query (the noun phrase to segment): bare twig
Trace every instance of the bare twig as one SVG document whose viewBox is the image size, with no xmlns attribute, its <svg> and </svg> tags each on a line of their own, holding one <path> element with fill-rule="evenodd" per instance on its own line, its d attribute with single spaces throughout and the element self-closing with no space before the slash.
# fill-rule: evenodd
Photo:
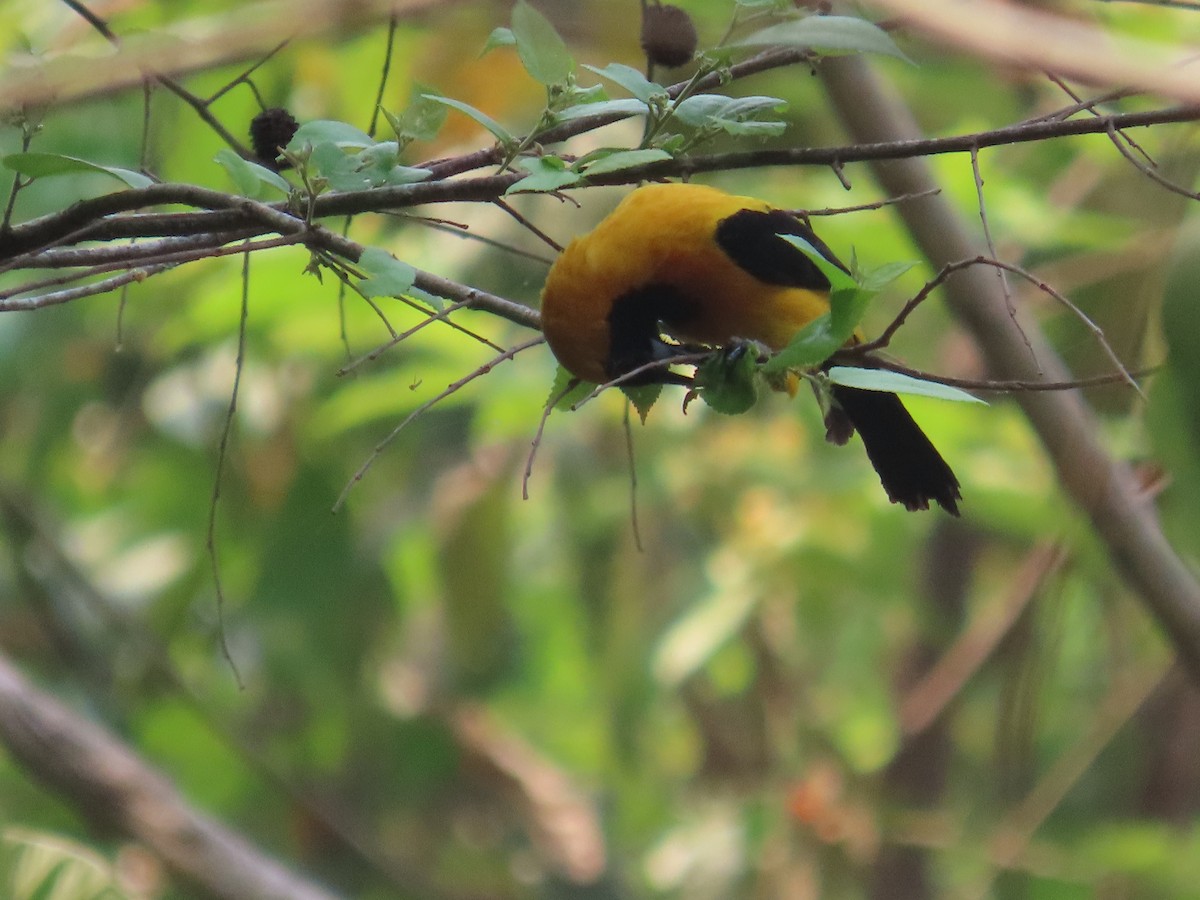
<svg viewBox="0 0 1200 900">
<path fill-rule="evenodd" d="M 241 380 L 244 368 L 249 295 L 250 268 L 250 256 L 247 252 L 243 258 L 241 278 L 242 286 L 234 377 L 230 392 L 230 399 L 223 422 L 213 480 L 213 486 L 210 501 L 205 544 L 209 560 L 215 593 L 219 642 L 222 654 L 229 665 L 240 688 L 244 686 L 239 670 L 228 645 L 225 619 L 226 599 L 221 577 L 216 541 L 217 514 L 225 465 L 227 460 L 228 446 L 235 418 Z"/>
<path fill-rule="evenodd" d="M 539 335 L 502 352 L 471 372 L 452 383 L 439 394 L 417 407 L 374 447 L 371 453 L 355 473 L 339 495 L 333 506 L 333 511 L 337 512 L 344 504 L 352 488 L 363 479 L 367 472 L 387 447 L 407 425 L 441 401 L 460 390 L 472 381 L 488 373 L 500 363 L 513 357 L 523 351 L 544 342 L 544 338 Z"/>
</svg>

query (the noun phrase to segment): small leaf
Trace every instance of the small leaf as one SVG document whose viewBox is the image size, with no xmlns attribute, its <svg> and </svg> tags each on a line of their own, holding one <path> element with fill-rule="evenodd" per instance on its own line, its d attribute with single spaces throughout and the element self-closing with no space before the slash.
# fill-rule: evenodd
<svg viewBox="0 0 1200 900">
<path fill-rule="evenodd" d="M 587 397 L 596 389 L 597 385 L 577 378 L 560 365 L 557 369 L 551 389 L 546 401 L 546 405 L 553 403 L 556 410 L 566 411 Z M 568 386 L 575 382 L 573 387 Z"/>
<path fill-rule="evenodd" d="M 564 161 L 552 155 L 522 159 L 519 166 L 531 174 L 512 185 L 506 190 L 505 194 L 521 192 L 549 192 L 580 183 L 582 179 L 579 174 L 568 168 Z"/>
<path fill-rule="evenodd" d="M 234 184 L 236 191 L 241 195 L 252 198 L 260 196 L 264 185 L 270 186 L 287 194 L 291 192 L 292 187 L 281 175 L 261 165 L 244 159 L 230 148 L 221 148 L 214 157 L 214 161 L 222 167 L 229 175 Z"/>
<path fill-rule="evenodd" d="M 916 266 L 916 262 L 907 261 L 898 261 L 885 264 L 877 268 L 860 273 L 858 280 L 860 285 L 865 289 L 877 292 Z"/>
<path fill-rule="evenodd" d="M 781 133 L 786 127 L 786 123 L 778 120 L 763 121 L 762 117 L 787 107 L 786 101 L 778 98 L 762 96 L 735 98 L 714 94 L 697 94 L 684 100 L 673 108 L 673 114 L 682 123 L 695 129 L 718 129 L 737 136 L 775 134 Z"/>
<path fill-rule="evenodd" d="M 986 404 L 983 400 L 957 388 L 887 370 L 858 368 L 836 366 L 829 369 L 827 375 L 830 382 L 847 387 L 892 393 L 901 393 L 932 397 L 945 400 Z"/>
<path fill-rule="evenodd" d="M 809 323 L 795 335 L 786 347 L 772 356 L 762 367 L 765 373 L 774 374 L 790 369 L 805 369 L 820 365 L 845 344 L 845 338 L 840 339 L 832 332 L 831 315 L 825 314 Z"/>
<path fill-rule="evenodd" d="M 117 179 L 132 189 L 141 189 L 152 185 L 155 181 L 142 173 L 118 167 L 107 166 L 75 157 L 58 154 L 37 152 L 14 153 L 3 157 L 3 164 L 9 169 L 30 177 L 50 177 L 63 174 L 80 173 L 102 173 Z"/>
<path fill-rule="evenodd" d="M 782 45 L 814 49 L 828 54 L 861 52 L 881 54 L 909 61 L 887 33 L 874 24 L 861 18 L 841 16 L 809 16 L 801 19 L 784 22 L 765 28 L 738 41 L 742 46 Z"/>
<path fill-rule="evenodd" d="M 611 63 L 602 69 L 589 65 L 583 66 L 588 70 L 617 84 L 639 100 L 648 104 L 655 98 L 665 98 L 668 94 L 663 86 L 649 80 L 639 71 L 629 66 L 618 63 Z"/>
<path fill-rule="evenodd" d="M 516 46 L 516 39 L 511 29 L 501 26 L 493 29 L 486 42 L 480 54 L 481 57 L 488 54 L 493 50 L 503 47 Z"/>
<path fill-rule="evenodd" d="M 365 297 L 375 297 L 380 296 L 395 297 L 402 296 L 412 288 L 416 273 L 412 266 L 397 259 L 385 250 L 378 248 L 370 247 L 364 250 L 358 262 L 359 268 L 368 276 L 359 281 L 358 288 Z"/>
<path fill-rule="evenodd" d="M 538 82 L 548 86 L 565 84 L 573 73 L 575 63 L 566 45 L 549 20 L 525 0 L 519 0 L 512 11 L 512 32 L 520 59 L 527 72 Z"/>
<path fill-rule="evenodd" d="M 464 113 L 493 134 L 501 144 L 508 146 L 516 145 L 516 139 L 503 126 L 481 111 L 461 101 L 452 98 L 431 94 L 424 94 L 423 97 L 445 105 Z"/>
<path fill-rule="evenodd" d="M 614 172 L 642 165 L 672 159 L 671 154 L 656 148 L 644 149 L 611 152 L 586 165 L 583 169 L 585 175 L 590 176 Z"/>
<path fill-rule="evenodd" d="M 434 139 L 444 124 L 448 111 L 446 107 L 430 98 L 437 93 L 427 86 L 417 83 L 414 87 L 417 94 L 404 110 L 396 116 L 381 108 L 396 134 L 398 141 L 405 143 L 414 140 L 429 141 Z"/>
<path fill-rule="evenodd" d="M 695 385 L 701 399 L 716 412 L 728 415 L 737 415 L 745 412 L 757 402 L 757 355 L 749 345 L 737 345 L 731 348 L 713 353 L 696 368 Z"/>
<path fill-rule="evenodd" d="M 320 144 L 327 143 L 346 148 L 361 148 L 371 146 L 376 142 L 370 136 L 356 127 L 347 123 L 333 120 L 316 120 L 302 124 L 286 147 L 289 152 L 302 153 L 309 147 L 315 147 Z"/>
<path fill-rule="evenodd" d="M 645 114 L 648 109 L 646 104 L 635 98 L 623 98 L 619 99 L 579 104 L 556 111 L 554 115 L 557 121 L 569 121 L 595 115 L 608 115 L 612 114 L 633 115 Z"/>
<path fill-rule="evenodd" d="M 827 258 L 805 239 L 797 235 L 789 234 L 779 234 L 778 236 L 794 246 L 806 255 L 820 270 L 830 282 L 832 291 L 847 290 L 856 290 L 860 287 L 847 272 Z"/>
<path fill-rule="evenodd" d="M 663 384 L 648 384 L 631 386 L 622 384 L 621 390 L 633 405 L 639 416 L 640 421 L 644 425 L 651 410 L 661 395 Z"/>
</svg>

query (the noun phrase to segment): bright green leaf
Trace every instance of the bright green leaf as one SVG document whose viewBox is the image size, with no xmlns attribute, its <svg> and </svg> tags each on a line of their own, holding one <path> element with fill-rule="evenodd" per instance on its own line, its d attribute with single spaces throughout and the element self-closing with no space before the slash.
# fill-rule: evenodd
<svg viewBox="0 0 1200 900">
<path fill-rule="evenodd" d="M 575 63 L 566 45 L 549 20 L 525 0 L 519 0 L 512 12 L 511 26 L 519 57 L 526 70 L 536 81 L 547 86 L 565 84 L 573 73 Z"/>
<path fill-rule="evenodd" d="M 785 348 L 773 355 L 763 366 L 764 373 L 773 374 L 789 369 L 807 369 L 821 364 L 844 345 L 846 338 L 840 338 L 833 333 L 830 314 L 825 314 L 812 321 L 797 333 Z"/>
<path fill-rule="evenodd" d="M 836 366 L 829 369 L 827 375 L 830 382 L 847 387 L 893 393 L 904 393 L 960 402 L 983 403 L 986 402 L 960 389 L 939 383 L 920 379 L 888 370 Z"/>
<path fill-rule="evenodd" d="M 75 157 L 59 154 L 36 152 L 26 152 L 7 155 L 3 159 L 3 164 L 9 169 L 30 177 L 50 177 L 58 175 L 76 173 L 102 173 L 118 179 L 130 188 L 137 189 L 148 187 L 154 183 L 153 179 L 139 172 L 117 167 L 107 166 Z"/>
<path fill-rule="evenodd" d="M 833 291 L 850 290 L 858 290 L 859 286 L 854 280 L 852 276 L 839 266 L 831 261 L 806 240 L 798 235 L 788 234 L 779 234 L 778 236 L 794 246 L 802 252 L 816 265 L 829 281 Z"/>
<path fill-rule="evenodd" d="M 370 247 L 364 250 L 358 262 L 358 266 L 367 276 L 359 282 L 358 287 L 365 297 L 387 296 L 392 297 L 402 296 L 411 289 L 416 275 L 415 269 L 410 265 L 398 260 L 388 252 L 379 248 Z"/>
<path fill-rule="evenodd" d="M 737 41 L 739 45 L 747 46 L 780 45 L 807 48 L 826 53 L 875 53 L 908 60 L 886 32 L 867 20 L 855 17 L 815 15 L 770 26 Z"/>
</svg>

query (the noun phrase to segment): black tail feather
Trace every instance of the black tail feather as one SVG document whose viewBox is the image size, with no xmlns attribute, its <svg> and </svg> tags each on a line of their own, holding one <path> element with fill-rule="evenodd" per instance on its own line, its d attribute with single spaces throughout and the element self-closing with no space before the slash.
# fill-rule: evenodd
<svg viewBox="0 0 1200 900">
<path fill-rule="evenodd" d="M 953 472 L 908 412 L 896 394 L 833 385 L 833 398 L 861 436 L 868 456 L 892 502 L 900 503 L 909 510 L 928 509 L 931 499 L 952 515 L 959 516 L 957 501 L 961 500 L 960 485 Z"/>
</svg>

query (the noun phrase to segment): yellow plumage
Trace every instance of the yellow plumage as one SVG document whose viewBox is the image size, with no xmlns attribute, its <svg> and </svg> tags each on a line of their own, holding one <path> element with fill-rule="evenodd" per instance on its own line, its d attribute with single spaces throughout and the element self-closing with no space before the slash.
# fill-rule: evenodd
<svg viewBox="0 0 1200 900">
<path fill-rule="evenodd" d="M 542 295 L 543 332 L 561 364 L 580 378 L 601 384 L 613 376 L 605 368 L 610 343 L 608 316 L 615 300 L 649 284 L 671 285 L 698 308 L 700 314 L 690 317 L 685 330 L 672 329 L 673 338 L 713 345 L 725 345 L 736 339 L 757 340 L 776 350 L 784 347 L 796 332 L 829 309 L 826 293 L 764 283 L 736 264 L 714 240 L 717 223 L 743 210 L 769 212 L 772 207 L 758 199 L 727 194 L 705 185 L 677 184 L 651 184 L 633 191 L 593 231 L 574 240 L 559 257 L 548 276 Z"/>
</svg>

